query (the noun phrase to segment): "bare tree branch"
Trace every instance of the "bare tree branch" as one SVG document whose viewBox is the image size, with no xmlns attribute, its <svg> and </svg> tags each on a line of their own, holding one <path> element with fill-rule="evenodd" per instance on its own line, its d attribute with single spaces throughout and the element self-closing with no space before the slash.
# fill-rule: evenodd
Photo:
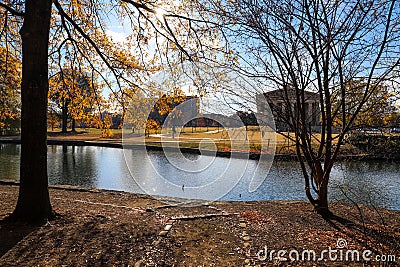
<svg viewBox="0 0 400 267">
<path fill-rule="evenodd" d="M 23 17 L 25 15 L 24 13 L 14 9 L 15 8 L 13 8 L 2 2 L 0 2 L 0 7 L 4 8 L 6 10 L 10 13 L 15 16 Z"/>
</svg>

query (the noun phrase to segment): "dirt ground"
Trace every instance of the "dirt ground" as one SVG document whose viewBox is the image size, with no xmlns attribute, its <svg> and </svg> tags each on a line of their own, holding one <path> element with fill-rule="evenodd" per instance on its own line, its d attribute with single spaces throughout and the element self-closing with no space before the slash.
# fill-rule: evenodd
<svg viewBox="0 0 400 267">
<path fill-rule="evenodd" d="M 50 191 L 53 207 L 58 215 L 56 219 L 39 226 L 9 223 L 4 219 L 12 212 L 17 200 L 18 186 L 0 185 L 0 266 L 205 266 L 400 266 L 400 211 L 359 207 L 335 203 L 330 206 L 336 217 L 328 220 L 314 213 L 308 203 L 299 201 L 229 202 L 216 202 L 190 207 L 179 207 L 163 203 L 148 196 L 120 192 L 100 190 L 89 190 L 67 187 L 52 187 Z M 359 251 L 360 259 L 349 257 L 346 262 L 346 250 Z M 317 256 L 314 260 L 301 255 L 306 250 L 313 250 Z M 366 250 L 371 250 L 370 262 L 363 261 L 362 254 Z M 283 250 L 287 253 L 278 260 L 277 250 Z M 300 253 L 299 259 L 294 252 L 289 259 L 287 254 L 294 249 Z M 322 254 L 323 250 L 331 251 L 336 258 L 329 258 L 328 253 Z M 376 256 L 385 257 L 386 262 L 378 262 Z"/>
</svg>

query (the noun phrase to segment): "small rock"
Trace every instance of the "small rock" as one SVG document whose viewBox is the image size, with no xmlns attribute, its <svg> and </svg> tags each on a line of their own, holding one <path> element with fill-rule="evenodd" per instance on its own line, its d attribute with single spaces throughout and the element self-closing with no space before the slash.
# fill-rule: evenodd
<svg viewBox="0 0 400 267">
<path fill-rule="evenodd" d="M 243 222 L 239 224 L 240 227 L 245 228 L 246 227 L 246 223 L 243 223 Z"/>
<path fill-rule="evenodd" d="M 251 240 L 250 236 L 244 236 L 243 239 L 245 241 L 250 241 Z"/>
<path fill-rule="evenodd" d="M 246 248 L 250 246 L 250 243 L 249 242 L 245 242 L 243 245 L 245 249 Z"/>
<path fill-rule="evenodd" d="M 250 259 L 246 259 L 245 262 L 245 264 L 249 264 L 250 263 Z"/>
<path fill-rule="evenodd" d="M 172 227 L 172 225 L 170 224 L 168 224 L 166 225 L 164 230 L 167 231 L 169 231 Z"/>
<path fill-rule="evenodd" d="M 166 236 L 168 233 L 168 231 L 164 231 L 166 230 L 162 231 L 159 233 L 159 236 Z"/>
</svg>

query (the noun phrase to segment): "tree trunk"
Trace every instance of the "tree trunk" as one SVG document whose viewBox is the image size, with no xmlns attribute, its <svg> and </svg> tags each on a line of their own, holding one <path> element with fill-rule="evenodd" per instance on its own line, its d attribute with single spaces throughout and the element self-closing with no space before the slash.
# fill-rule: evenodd
<svg viewBox="0 0 400 267">
<path fill-rule="evenodd" d="M 76 128 L 76 122 L 74 118 L 72 118 L 71 124 L 72 132 L 76 132 L 75 126 Z"/>
<path fill-rule="evenodd" d="M 318 197 L 317 197 L 315 205 L 315 211 L 319 214 L 323 216 L 327 216 L 328 217 L 332 215 L 331 211 L 329 210 L 328 199 L 328 178 L 324 178 L 326 179 L 321 183 L 321 185 L 319 189 Z"/>
<path fill-rule="evenodd" d="M 67 128 L 68 112 L 68 104 L 67 100 L 65 100 L 63 101 L 62 112 L 62 133 L 67 133 Z"/>
<path fill-rule="evenodd" d="M 20 32 L 22 39 L 22 74 L 21 97 L 22 101 L 21 134 L 21 148 L 20 185 L 18 201 L 14 212 L 11 218 L 30 222 L 39 221 L 44 221 L 54 216 L 49 198 L 47 168 L 47 115 L 48 79 L 48 46 L 51 10 L 52 0 L 27 0 L 25 6 L 25 14 L 23 26 Z"/>
</svg>

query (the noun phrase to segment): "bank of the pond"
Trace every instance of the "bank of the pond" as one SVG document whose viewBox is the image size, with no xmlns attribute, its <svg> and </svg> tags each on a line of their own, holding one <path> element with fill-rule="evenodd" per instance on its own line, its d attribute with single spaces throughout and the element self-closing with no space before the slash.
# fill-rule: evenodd
<svg viewBox="0 0 400 267">
<path fill-rule="evenodd" d="M 388 266 L 397 266 L 400 262 L 400 212 L 386 209 L 374 209 L 364 206 L 357 207 L 332 202 L 331 209 L 337 217 L 327 220 L 314 213 L 307 202 L 299 201 L 216 202 L 207 203 L 200 206 L 180 207 L 166 204 L 148 196 L 123 192 L 54 186 L 50 188 L 51 202 L 58 215 L 56 219 L 41 226 L 33 226 L 10 223 L 4 220 L 14 209 L 18 194 L 18 186 L 6 184 L 0 186 L 0 240 L 0 266 L 271 266 L 279 263 L 276 258 L 278 250 L 284 250 L 287 254 L 281 256 L 288 258 L 289 251 L 299 251 L 299 258 L 292 262 L 281 262 L 280 265 L 323 266 L 374 266 L 378 256 L 383 257 L 388 261 Z M 361 253 L 359 258 L 345 258 L 347 249 Z M 314 261 L 312 255 L 303 257 L 301 252 L 313 250 L 316 254 Z M 362 253 L 368 249 L 372 253 L 367 255 L 370 262 L 363 261 Z M 321 252 L 329 249 L 335 251 L 334 255 Z M 341 260 L 339 251 L 344 252 Z M 261 252 L 267 250 L 267 257 Z"/>
<path fill-rule="evenodd" d="M 47 140 L 47 145 L 87 146 L 93 146 L 115 148 L 122 148 L 124 147 L 120 139 L 110 139 L 92 138 L 91 140 L 77 139 L 79 140 L 73 139 L 69 140 L 67 136 L 62 136 L 62 138 L 52 137 Z M 184 147 L 179 147 L 179 150 L 184 153 L 215 155 L 219 157 L 247 158 L 256 160 L 259 159 L 261 154 L 253 151 L 248 152 L 238 151 L 219 151 L 202 150 L 194 148 Z M 339 155 L 337 159 L 341 161 L 362 160 L 367 160 L 400 161 L 400 154 L 369 153 L 349 153 L 345 151 Z M 146 148 L 146 150 L 155 151 L 170 150 L 174 150 L 178 149 L 161 143 L 151 142 L 151 145 L 137 144 L 129 144 L 124 145 L 128 147 Z M 288 153 L 285 154 L 275 153 L 273 156 L 275 160 L 286 161 L 297 161 L 297 155 Z M 0 143 L 9 144 L 21 144 L 20 136 L 13 136 L 11 137 L 0 137 Z M 266 154 L 263 155 L 267 157 L 272 155 Z"/>
</svg>

